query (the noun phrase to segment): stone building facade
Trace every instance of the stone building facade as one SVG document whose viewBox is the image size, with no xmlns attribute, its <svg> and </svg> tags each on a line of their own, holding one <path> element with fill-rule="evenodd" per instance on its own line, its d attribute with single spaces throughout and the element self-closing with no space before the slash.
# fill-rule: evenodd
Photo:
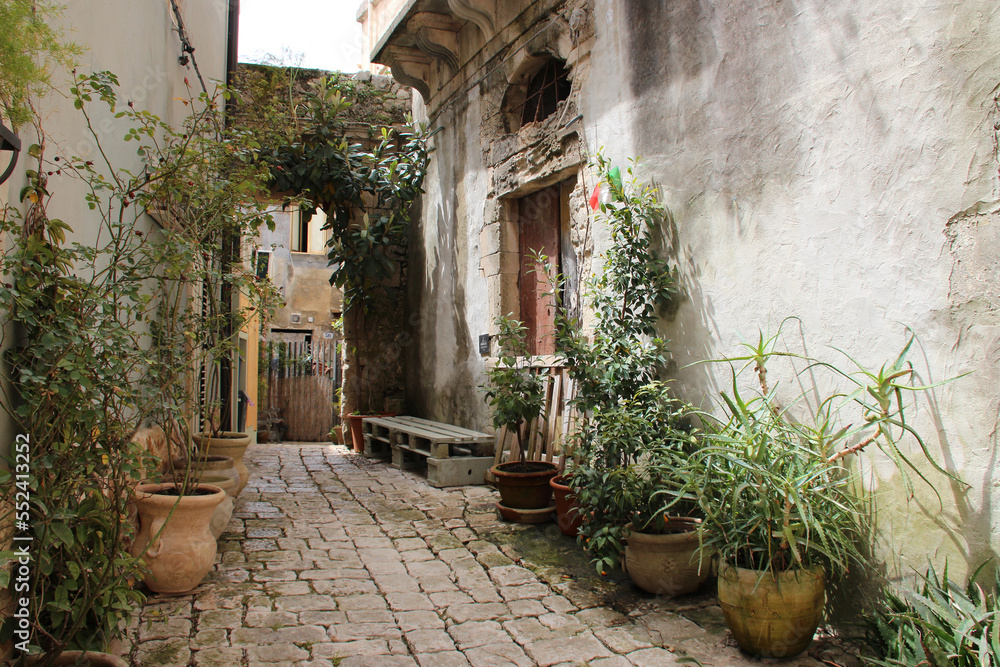
<svg viewBox="0 0 1000 667">
<path fill-rule="evenodd" d="M 901 563 L 921 567 L 927 557 L 977 566 L 1000 548 L 1000 482 L 995 469 L 1000 403 L 1000 191 L 997 133 L 1000 125 L 1000 6 L 988 0 L 798 2 L 763 0 L 723 3 L 702 0 L 626 2 L 607 0 L 423 0 L 381 1 L 361 8 L 373 62 L 388 64 L 397 80 L 417 90 L 417 114 L 444 130 L 434 138 L 436 151 L 411 249 L 407 402 L 412 413 L 483 429 L 489 416 L 479 390 L 485 361 L 476 344 L 500 312 L 524 315 L 521 239 L 526 221 L 549 200 L 557 231 L 562 271 L 578 278 L 598 270 L 608 235 L 584 203 L 596 178 L 587 163 L 598 149 L 624 169 L 630 156 L 640 157 L 637 177 L 656 185 L 675 222 L 668 232 L 684 284 L 685 300 L 662 326 L 671 343 L 678 393 L 703 405 L 726 380 L 711 366 L 690 363 L 736 353 L 739 342 L 775 330 L 785 317 L 797 316 L 801 324 L 788 344 L 829 358 L 829 345 L 849 352 L 870 368 L 896 357 L 911 328 L 918 338 L 911 356 L 922 382 L 971 374 L 916 396 L 916 424 L 929 436 L 931 452 L 972 486 L 967 493 L 941 476 L 930 476 L 946 503 L 942 509 L 926 486 L 908 503 L 892 470 L 879 456 L 868 456 L 872 486 L 888 491 L 880 520 Z M 556 90 L 553 112 L 539 117 L 527 102 L 547 68 L 568 85 Z M 778 390 L 797 396 L 794 378 L 784 378 Z"/>
</svg>

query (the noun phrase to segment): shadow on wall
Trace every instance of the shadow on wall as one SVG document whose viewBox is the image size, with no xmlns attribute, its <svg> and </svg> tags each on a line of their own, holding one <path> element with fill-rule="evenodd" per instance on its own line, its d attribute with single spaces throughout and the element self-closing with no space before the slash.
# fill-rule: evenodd
<svg viewBox="0 0 1000 667">
<path fill-rule="evenodd" d="M 998 552 L 989 544 L 993 526 L 993 497 L 996 476 L 994 471 L 997 463 L 998 430 L 1000 426 L 1000 401 L 994 400 L 990 407 L 993 411 L 994 419 L 993 427 L 988 437 L 989 458 L 982 467 L 984 473 L 980 480 L 963 480 L 970 483 L 970 488 L 954 480 L 947 480 L 947 485 L 952 494 L 957 515 L 949 520 L 936 503 L 929 506 L 917 502 L 920 509 L 948 538 L 965 560 L 969 575 L 985 564 L 978 580 L 987 585 L 994 581 L 994 574 L 1000 567 Z M 939 452 L 933 452 L 940 457 L 944 468 L 950 471 L 957 471 L 962 466 L 954 457 L 951 442 L 945 428 L 937 389 L 931 388 L 923 392 L 939 441 Z M 931 377 L 928 371 L 928 376 L 916 378 L 923 385 L 932 385 L 941 379 Z M 926 352 L 918 340 L 915 344 L 921 351 L 925 369 L 930 367 Z M 975 494 L 979 496 L 979 504 L 976 508 L 969 500 Z M 994 349 L 993 353 L 999 353 L 1000 349 Z M 943 495 L 944 489 L 938 489 Z"/>
<path fill-rule="evenodd" d="M 713 318 L 713 306 L 700 287 L 700 271 L 689 247 L 682 246 L 678 226 L 670 209 L 665 207 L 666 215 L 652 231 L 653 244 L 660 256 L 673 261 L 678 271 L 678 280 L 681 292 L 668 305 L 662 314 L 658 334 L 666 341 L 671 352 L 668 375 L 680 381 L 675 391 L 686 401 L 706 409 L 710 408 L 719 388 L 709 366 L 705 364 L 690 365 L 712 357 L 714 352 L 712 346 L 713 332 L 718 330 Z M 659 201 L 665 201 L 665 191 L 654 179 L 653 184 Z"/>
<path fill-rule="evenodd" d="M 472 355 L 472 337 L 466 318 L 466 302 L 463 274 L 457 241 L 458 181 L 464 172 L 462 139 L 454 145 L 442 132 L 436 155 L 440 161 L 444 155 L 454 158 L 451 164 L 437 163 L 441 177 L 439 191 L 448 197 L 436 205 L 434 230 L 427 229 L 424 215 L 414 227 L 411 246 L 412 268 L 408 297 L 411 321 L 416 317 L 415 343 L 407 356 L 406 379 L 407 403 L 413 414 L 462 426 L 475 427 L 482 410 L 475 409 L 481 398 L 468 362 Z M 433 271 L 428 272 L 428 252 L 433 253 Z"/>
</svg>

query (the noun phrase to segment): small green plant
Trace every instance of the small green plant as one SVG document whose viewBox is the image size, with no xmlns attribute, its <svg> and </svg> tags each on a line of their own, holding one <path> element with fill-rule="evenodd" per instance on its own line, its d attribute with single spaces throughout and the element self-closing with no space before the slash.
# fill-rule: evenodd
<svg viewBox="0 0 1000 667">
<path fill-rule="evenodd" d="M 497 320 L 498 329 L 497 340 L 499 354 L 495 365 L 487 370 L 488 381 L 483 386 L 488 403 L 492 410 L 491 416 L 492 424 L 496 429 L 507 428 L 508 432 L 514 434 L 518 447 L 520 463 L 525 462 L 530 423 L 543 412 L 545 401 L 545 386 L 543 377 L 532 370 L 528 363 L 528 349 L 525 326 L 509 316 L 499 316 Z"/>
<path fill-rule="evenodd" d="M 883 606 L 866 618 L 868 643 L 878 655 L 862 657 L 864 664 L 886 667 L 908 667 L 914 665 L 970 667 L 989 667 L 1000 665 L 1000 611 L 997 594 L 1000 589 L 1000 576 L 995 575 L 993 585 L 988 589 L 974 582 L 985 564 L 973 574 L 965 588 L 949 579 L 947 564 L 940 577 L 931 565 L 921 579 L 921 585 L 917 591 L 908 592 L 886 591 Z"/>
</svg>

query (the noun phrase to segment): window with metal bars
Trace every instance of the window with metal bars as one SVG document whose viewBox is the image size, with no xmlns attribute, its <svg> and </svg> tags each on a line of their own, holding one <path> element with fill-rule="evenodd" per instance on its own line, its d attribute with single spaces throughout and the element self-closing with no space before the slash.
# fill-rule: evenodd
<svg viewBox="0 0 1000 667">
<path fill-rule="evenodd" d="M 568 98 L 571 88 L 571 83 L 568 78 L 568 71 L 559 60 L 550 60 L 530 79 L 527 88 L 525 101 L 523 105 L 521 120 L 521 125 L 544 120 L 556 110 L 558 103 Z"/>
</svg>

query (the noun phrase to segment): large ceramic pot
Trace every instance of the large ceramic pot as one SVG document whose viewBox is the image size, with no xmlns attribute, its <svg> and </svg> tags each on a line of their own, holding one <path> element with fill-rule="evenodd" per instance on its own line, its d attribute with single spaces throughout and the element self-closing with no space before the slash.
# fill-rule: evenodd
<svg viewBox="0 0 1000 667">
<path fill-rule="evenodd" d="M 563 474 L 550 479 L 549 483 L 552 489 L 556 508 L 557 525 L 562 533 L 568 536 L 576 536 L 583 520 L 583 515 L 571 488 L 566 484 L 567 478 Z"/>
<path fill-rule="evenodd" d="M 676 532 L 662 533 L 646 533 L 637 531 L 633 525 L 630 530 L 625 551 L 625 567 L 632 581 L 644 591 L 659 595 L 676 596 L 692 593 L 708 578 L 711 564 L 708 557 L 698 555 L 700 519 L 683 517 L 668 517 L 666 523 L 668 528 L 672 525 L 676 527 Z"/>
<path fill-rule="evenodd" d="M 180 497 L 176 493 L 176 487 L 173 483 L 142 484 L 136 488 L 136 504 L 140 521 L 140 529 L 130 550 L 133 556 L 142 558 L 149 570 L 144 579 L 146 586 L 157 593 L 184 593 L 196 587 L 213 566 L 217 550 L 216 539 L 210 531 L 210 522 L 217 506 L 227 498 L 227 494 L 219 487 L 206 484 L 198 484 L 194 493 Z"/>
<path fill-rule="evenodd" d="M 807 648 L 821 619 L 825 601 L 825 575 L 822 568 L 785 571 L 774 577 L 770 574 L 723 564 L 720 568 L 718 580 L 718 597 L 728 625 L 742 650 L 756 656 L 772 658 L 783 658 L 796 656 Z"/>
<path fill-rule="evenodd" d="M 235 503 L 234 494 L 238 484 L 238 475 L 236 481 L 227 475 L 206 474 L 201 475 L 200 483 L 219 487 L 227 494 L 225 499 L 215 509 L 210 521 L 210 531 L 217 540 L 225 530 L 233 513 Z"/>
<path fill-rule="evenodd" d="M 552 498 L 552 488 L 548 482 L 558 473 L 558 467 L 554 463 L 540 461 L 510 462 L 496 465 L 490 469 L 501 497 L 501 504 L 507 507 L 517 509 L 542 509 L 550 506 Z"/>
<path fill-rule="evenodd" d="M 217 540 L 225 530 L 233 513 L 235 504 L 235 492 L 239 482 L 239 475 L 234 478 L 228 475 L 210 474 L 202 474 L 197 481 L 201 484 L 217 486 L 226 492 L 226 496 L 215 509 L 210 520 L 210 531 Z M 163 476 L 160 482 L 169 483 L 174 480 L 169 476 Z"/>
<path fill-rule="evenodd" d="M 233 499 L 235 499 L 242 480 L 241 476 L 232 457 L 219 455 L 208 455 L 198 458 L 194 463 L 195 470 L 200 470 L 201 474 L 199 481 L 222 486 Z M 172 461 L 173 471 L 182 473 L 190 464 L 184 459 L 177 458 Z M 217 484 L 218 477 L 224 477 L 232 480 L 233 484 Z M 206 481 L 205 476 L 211 476 L 217 481 Z"/>
<path fill-rule="evenodd" d="M 249 478 L 249 472 L 243 460 L 246 449 L 250 443 L 250 436 L 244 433 L 228 432 L 222 432 L 216 436 L 209 437 L 204 434 L 195 434 L 192 438 L 195 444 L 203 455 L 212 456 L 216 455 L 231 457 L 240 476 L 240 482 L 235 495 L 239 495 L 245 487 Z"/>
</svg>

